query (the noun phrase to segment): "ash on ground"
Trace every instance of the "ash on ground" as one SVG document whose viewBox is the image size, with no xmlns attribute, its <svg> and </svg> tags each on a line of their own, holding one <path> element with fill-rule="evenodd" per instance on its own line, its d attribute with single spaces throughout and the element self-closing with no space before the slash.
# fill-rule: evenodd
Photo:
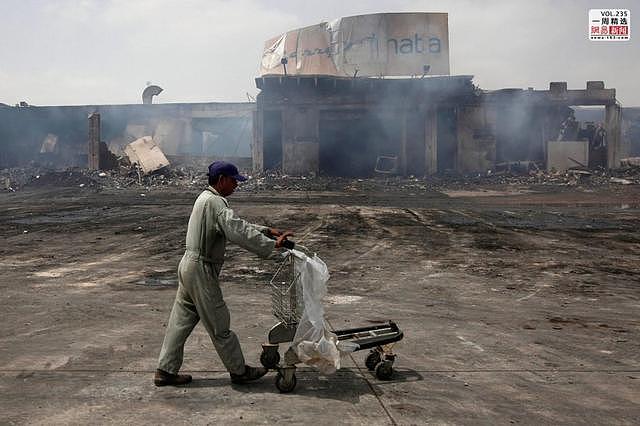
<svg viewBox="0 0 640 426">
<path fill-rule="evenodd" d="M 544 171 L 539 169 L 522 173 L 489 171 L 483 174 L 462 174 L 446 173 L 425 177 L 381 175 L 367 178 L 357 178 L 326 176 L 293 176 L 271 171 L 253 174 L 249 171 L 243 171 L 250 178 L 239 187 L 238 191 L 254 193 L 274 190 L 297 191 L 332 191 L 365 192 L 372 191 L 414 193 L 430 191 L 465 189 L 499 186 L 516 186 L 539 187 L 551 186 L 580 187 L 596 187 L 640 184 L 640 166 L 629 166 L 613 170 L 599 169 L 595 170 L 571 169 L 565 172 Z M 191 189 L 199 189 L 207 184 L 206 167 L 196 163 L 164 168 L 144 176 L 135 165 L 121 165 L 114 170 L 94 171 L 78 168 L 59 170 L 36 166 L 0 170 L 0 183 L 4 191 L 13 192 L 41 186 L 77 187 L 99 191 L 107 189 L 122 189 L 135 187 L 160 189 L 164 187 Z"/>
</svg>

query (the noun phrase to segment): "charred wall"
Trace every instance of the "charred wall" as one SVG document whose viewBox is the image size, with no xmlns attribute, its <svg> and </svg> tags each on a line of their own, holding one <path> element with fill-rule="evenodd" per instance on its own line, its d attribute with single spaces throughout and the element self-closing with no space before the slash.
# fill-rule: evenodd
<svg viewBox="0 0 640 426">
<path fill-rule="evenodd" d="M 486 117 L 488 113 L 494 117 L 487 129 L 494 128 L 493 135 L 495 139 L 495 160 L 494 167 L 500 168 L 511 163 L 535 163 L 545 168 L 549 160 L 548 144 L 558 141 L 573 141 L 584 140 L 590 144 L 588 133 L 593 130 L 593 123 L 580 123 L 574 120 L 574 106 L 601 106 L 605 113 L 603 119 L 608 141 L 606 149 L 600 153 L 593 149 L 594 166 L 617 167 L 621 158 L 627 150 L 620 138 L 620 121 L 619 106 L 616 101 L 614 89 L 606 89 L 602 81 L 588 81 L 585 89 L 567 89 L 566 82 L 551 82 L 548 90 L 504 89 L 482 93 L 479 105 Z M 461 151 L 468 151 L 470 146 L 460 142 Z"/>
<path fill-rule="evenodd" d="M 626 146 L 628 147 L 628 155 L 634 157 L 640 157 L 640 108 L 622 108 L 622 137 Z"/>
<path fill-rule="evenodd" d="M 456 170 L 463 173 L 481 170 L 485 171 L 493 168 L 495 163 L 496 143 L 496 111 L 491 108 L 486 108 L 481 105 L 466 105 L 458 108 L 456 119 L 458 142 L 456 145 Z"/>
<path fill-rule="evenodd" d="M 122 105 L 19 107 L 0 107 L 0 167 L 12 167 L 35 163 L 56 167 L 77 166 L 83 167 L 87 165 L 88 114 L 98 112 L 101 116 L 101 138 L 116 154 L 128 143 L 142 136 L 152 136 L 167 155 L 251 158 L 252 123 L 255 103 L 196 103 L 187 104 Z"/>
<path fill-rule="evenodd" d="M 82 111 L 75 109 L 43 108 L 31 107 L 11 108 L 0 108 L 0 166 L 5 167 L 18 166 L 32 162 L 47 163 L 64 163 L 70 165 L 86 165 L 87 117 Z M 43 140 L 50 134 L 56 136 L 57 141 L 50 151 L 41 153 Z"/>
<path fill-rule="evenodd" d="M 444 108 L 451 109 L 475 96 L 470 76 L 457 77 L 400 79 L 343 78 L 325 77 L 264 77 L 256 80 L 261 91 L 257 99 L 258 124 L 254 138 L 254 169 L 277 169 L 289 174 L 321 173 L 325 175 L 363 177 L 373 175 L 382 157 L 388 162 L 385 171 L 403 174 L 421 175 L 432 173 L 437 167 L 435 160 L 437 151 L 448 152 L 455 158 L 457 129 L 454 120 L 448 125 L 441 125 L 438 131 L 438 110 Z"/>
<path fill-rule="evenodd" d="M 615 168 L 631 143 L 620 136 L 620 111 L 615 98 L 615 89 L 606 89 L 603 82 L 588 81 L 585 89 L 568 90 L 565 82 L 551 82 L 548 90 L 505 89 L 493 91 L 481 91 L 472 85 L 471 76 L 459 76 L 393 79 L 371 78 L 345 78 L 322 76 L 267 76 L 255 80 L 261 92 L 257 99 L 257 125 L 254 136 L 254 170 L 275 169 L 291 174 L 317 173 L 342 176 L 369 176 L 380 171 L 380 159 L 385 161 L 385 171 L 403 175 L 424 175 L 449 172 L 483 172 L 516 162 L 534 163 L 543 167 L 547 161 L 547 143 L 555 140 L 573 105 L 599 105 L 604 107 L 608 146 L 601 163 Z"/>
</svg>

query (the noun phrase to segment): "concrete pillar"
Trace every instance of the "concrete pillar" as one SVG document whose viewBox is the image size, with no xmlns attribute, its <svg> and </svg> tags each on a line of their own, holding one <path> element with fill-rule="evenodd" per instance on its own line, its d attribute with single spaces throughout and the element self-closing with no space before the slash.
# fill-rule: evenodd
<svg viewBox="0 0 640 426">
<path fill-rule="evenodd" d="M 406 177 L 407 173 L 407 111 L 402 111 L 400 118 L 401 128 L 400 141 L 399 166 L 401 175 Z"/>
<path fill-rule="evenodd" d="M 470 108 L 465 106 L 455 108 L 456 122 L 455 156 L 454 163 L 454 167 L 457 172 L 465 171 L 468 172 L 466 165 L 466 158 L 465 154 L 471 154 L 465 152 L 464 147 L 469 139 L 471 132 L 471 118 L 469 112 Z"/>
<path fill-rule="evenodd" d="M 289 154 L 292 150 L 288 149 L 288 147 L 292 146 L 295 140 L 295 129 L 294 125 L 295 121 L 293 118 L 294 112 L 291 106 L 285 106 L 282 111 L 282 150 L 281 171 L 286 174 L 295 174 L 292 173 L 294 166 L 289 164 L 293 159 L 289 158 Z"/>
<path fill-rule="evenodd" d="M 264 115 L 264 111 L 260 109 L 252 112 L 252 131 L 253 133 L 251 149 L 252 155 L 252 168 L 254 173 L 258 173 L 264 171 L 264 137 L 263 133 Z"/>
<path fill-rule="evenodd" d="M 622 147 L 621 128 L 621 107 L 617 104 L 614 104 L 605 106 L 605 123 L 607 150 L 607 168 L 616 168 L 620 166 L 620 159 L 625 157 L 627 153 L 623 151 Z"/>
<path fill-rule="evenodd" d="M 431 175 L 437 173 L 437 108 L 432 108 L 427 110 L 426 114 L 425 125 L 425 175 Z"/>
<path fill-rule="evenodd" d="M 88 156 L 88 168 L 91 170 L 98 170 L 100 163 L 100 133 L 101 135 L 100 126 L 100 114 L 96 113 L 93 113 L 88 116 L 89 127 Z"/>
<path fill-rule="evenodd" d="M 182 137 L 176 145 L 176 154 L 188 152 L 192 155 L 193 139 L 193 123 L 192 118 L 185 118 L 182 123 L 183 125 L 182 133 Z"/>
<path fill-rule="evenodd" d="M 550 121 L 548 111 L 544 110 L 542 114 L 541 137 L 541 142 L 543 157 L 546 162 L 547 154 L 547 141 L 551 140 L 550 131 L 549 126 L 550 128 Z"/>
<path fill-rule="evenodd" d="M 283 119 L 282 134 L 283 142 L 282 151 L 283 155 L 282 164 L 283 173 L 294 175 L 303 175 L 311 173 L 318 173 L 319 169 L 319 111 L 317 108 L 307 107 L 303 108 L 299 107 L 289 106 L 283 110 Z"/>
</svg>

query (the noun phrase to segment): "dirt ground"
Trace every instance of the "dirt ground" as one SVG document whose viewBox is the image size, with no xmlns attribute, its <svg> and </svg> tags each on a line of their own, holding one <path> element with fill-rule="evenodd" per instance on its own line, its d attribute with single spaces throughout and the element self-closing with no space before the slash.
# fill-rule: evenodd
<svg viewBox="0 0 640 426">
<path fill-rule="evenodd" d="M 198 326 L 187 344 L 183 370 L 194 375 L 194 383 L 184 388 L 155 388 L 152 377 L 176 287 L 176 267 L 182 253 L 185 229 L 197 188 L 105 189 L 47 186 L 0 194 L 0 312 L 0 424 L 258 424 L 262 423 L 331 424 L 639 424 L 640 414 L 640 186 L 550 187 L 499 185 L 438 190 L 420 189 L 396 192 L 387 185 L 385 191 L 372 187 L 330 191 L 251 190 L 236 193 L 229 199 L 237 214 L 258 223 L 295 230 L 299 241 L 318 252 L 332 272 L 326 302 L 327 319 L 334 328 L 374 324 L 393 318 L 406 334 L 398 346 L 393 380 L 380 381 L 364 368 L 364 351 L 343 357 L 343 368 L 333 376 L 321 376 L 308 367 L 298 369 L 298 386 L 292 394 L 280 394 L 275 387 L 273 373 L 253 385 L 232 386 L 202 326 Z M 263 260 L 230 244 L 222 277 L 234 329 L 239 334 L 248 362 L 258 363 L 261 344 L 273 322 L 267 283 L 278 265 L 277 260 Z"/>
</svg>

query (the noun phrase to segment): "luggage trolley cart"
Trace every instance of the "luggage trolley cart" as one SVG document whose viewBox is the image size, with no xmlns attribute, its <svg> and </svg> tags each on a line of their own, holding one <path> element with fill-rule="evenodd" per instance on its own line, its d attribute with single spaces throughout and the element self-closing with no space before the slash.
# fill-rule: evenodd
<svg viewBox="0 0 640 426">
<path fill-rule="evenodd" d="M 290 252 L 288 252 L 270 282 L 273 315 L 280 321 L 269 330 L 267 343 L 263 344 L 260 359 L 263 366 L 268 369 L 277 371 L 276 386 L 280 392 L 286 393 L 292 391 L 296 386 L 296 378 L 295 374 L 296 366 L 300 362 L 294 350 L 290 348 L 284 353 L 284 361 L 280 364 L 279 344 L 293 341 L 300 318 L 304 309 L 302 284 L 295 272 L 296 257 Z M 393 366 L 396 356 L 392 350 L 394 343 L 400 341 L 403 337 L 403 333 L 392 320 L 387 323 L 363 327 L 331 331 L 336 334 L 339 341 L 348 341 L 357 345 L 355 351 L 371 349 L 365 359 L 365 365 L 370 370 L 381 380 L 389 380 L 393 373 Z M 306 248 L 297 245 L 306 253 Z"/>
</svg>

